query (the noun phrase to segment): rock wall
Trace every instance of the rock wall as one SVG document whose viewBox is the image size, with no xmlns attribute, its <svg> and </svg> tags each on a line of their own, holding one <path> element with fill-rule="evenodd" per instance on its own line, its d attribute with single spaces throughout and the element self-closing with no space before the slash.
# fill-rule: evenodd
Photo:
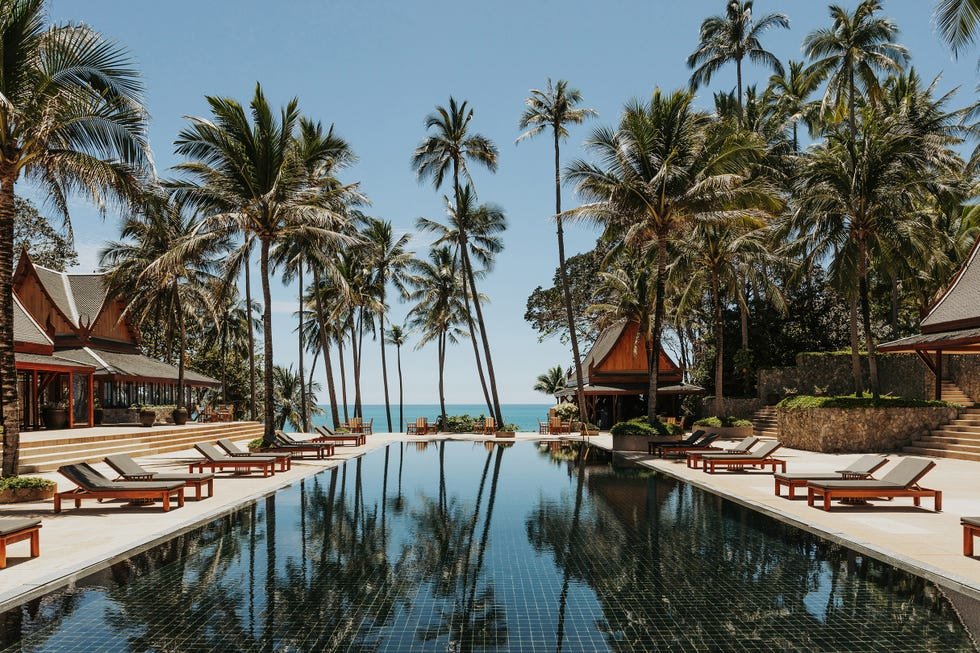
<svg viewBox="0 0 980 653">
<path fill-rule="evenodd" d="M 833 408 L 777 408 L 780 439 L 787 447 L 827 453 L 889 452 L 898 450 L 914 439 L 931 431 L 956 417 L 957 409 L 949 407 L 891 408 L 853 408 L 849 409 Z"/>
<path fill-rule="evenodd" d="M 846 353 L 801 353 L 796 356 L 796 365 L 792 367 L 760 369 L 758 373 L 758 396 L 761 401 L 771 405 L 787 395 L 787 389 L 795 390 L 795 394 L 815 394 L 818 387 L 829 395 L 851 394 L 853 390 L 850 355 Z M 879 354 L 878 359 L 879 382 L 882 393 L 913 399 L 932 398 L 926 391 L 932 382 L 932 374 L 923 362 L 914 354 Z M 866 388 L 868 378 L 867 357 L 862 355 L 862 365 Z M 980 387 L 980 367 L 978 367 L 977 382 Z"/>
<path fill-rule="evenodd" d="M 722 399 L 722 411 L 716 411 L 716 401 L 714 397 L 709 396 L 702 398 L 698 416 L 698 419 L 708 416 L 730 416 L 749 419 L 758 409 L 762 407 L 763 403 L 760 399 L 749 397 L 726 397 Z"/>
<path fill-rule="evenodd" d="M 946 355 L 943 360 L 944 372 L 946 377 L 953 381 L 964 393 L 976 401 L 980 401 L 980 355 Z M 929 398 L 934 398 L 934 385 L 930 374 L 927 385 Z"/>
</svg>

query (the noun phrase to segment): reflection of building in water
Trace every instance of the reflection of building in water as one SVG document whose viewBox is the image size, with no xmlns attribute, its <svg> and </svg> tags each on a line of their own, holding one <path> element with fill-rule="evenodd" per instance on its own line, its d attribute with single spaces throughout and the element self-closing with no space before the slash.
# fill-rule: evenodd
<svg viewBox="0 0 980 653">
<path fill-rule="evenodd" d="M 416 450 L 420 452 L 424 452 L 428 447 L 430 443 L 427 441 L 415 441 L 414 444 Z"/>
</svg>

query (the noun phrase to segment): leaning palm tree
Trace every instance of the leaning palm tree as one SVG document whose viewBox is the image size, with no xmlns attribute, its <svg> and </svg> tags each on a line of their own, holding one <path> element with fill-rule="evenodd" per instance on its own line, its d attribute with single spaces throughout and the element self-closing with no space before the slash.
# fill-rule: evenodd
<svg viewBox="0 0 980 653">
<path fill-rule="evenodd" d="M 399 395 L 399 432 L 403 432 L 405 427 L 404 422 L 403 379 L 401 361 L 401 347 L 406 344 L 408 335 L 405 329 L 398 325 L 392 325 L 387 334 L 388 341 L 396 347 L 396 354 Z"/>
<path fill-rule="evenodd" d="M 936 22 L 941 35 L 950 46 L 957 57 L 963 49 L 975 42 L 980 26 L 980 0 L 938 0 L 936 7 Z"/>
<path fill-rule="evenodd" d="M 893 41 L 899 31 L 893 20 L 874 15 L 881 7 L 879 0 L 863 0 L 851 14 L 841 7 L 832 4 L 830 11 L 833 22 L 831 27 L 816 30 L 807 35 L 803 42 L 803 51 L 811 61 L 810 71 L 828 80 L 821 106 L 825 115 L 831 107 L 847 106 L 848 122 L 852 139 L 857 136 L 856 111 L 859 89 L 871 103 L 876 101 L 881 89 L 877 72 L 897 72 L 908 57 L 907 50 Z"/>
<path fill-rule="evenodd" d="M 560 156 L 560 142 L 568 137 L 567 125 L 580 124 L 588 118 L 598 115 L 593 109 L 577 107 L 582 100 L 580 90 L 568 87 L 567 80 L 560 80 L 554 85 L 549 77 L 544 90 L 532 89 L 526 103 L 527 107 L 519 120 L 519 128 L 526 131 L 518 137 L 517 142 L 538 135 L 550 126 L 552 134 L 554 147 L 555 203 L 555 214 L 559 260 L 559 276 L 571 344 L 579 409 L 583 424 L 588 422 L 584 394 L 584 385 L 577 334 L 566 265 L 561 199 Z"/>
<path fill-rule="evenodd" d="M 67 199 L 74 190 L 103 207 L 107 199 L 135 207 L 140 203 L 143 175 L 151 166 L 146 133 L 147 116 L 142 97 L 143 85 L 126 52 L 87 25 L 71 23 L 45 26 L 44 0 L 0 0 L 0 145 L 0 347 L 0 416 L 3 420 L 2 475 L 16 475 L 19 451 L 19 427 L 16 368 L 14 359 L 12 277 L 16 182 L 22 178 L 33 180 L 50 199 L 70 228 Z"/>
<path fill-rule="evenodd" d="M 378 332 L 381 348 L 381 362 L 388 431 L 393 432 L 389 394 L 385 340 L 385 326 L 387 307 L 386 298 L 388 284 L 392 285 L 403 300 L 408 296 L 409 271 L 414 255 L 408 248 L 411 238 L 409 234 L 403 234 L 396 236 L 391 222 L 368 217 L 361 235 L 365 242 L 366 256 L 369 265 L 374 271 L 373 285 L 378 295 Z"/>
<path fill-rule="evenodd" d="M 701 24 L 698 48 L 687 58 L 687 66 L 694 70 L 690 79 L 691 90 L 695 90 L 709 83 L 712 77 L 721 67 L 730 62 L 734 62 L 736 66 L 738 105 L 741 110 L 743 103 L 742 61 L 746 56 L 754 63 L 769 67 L 781 76 L 784 72 L 778 57 L 761 46 L 760 37 L 763 32 L 774 27 L 789 29 L 789 19 L 785 14 L 779 13 L 768 14 L 755 21 L 752 16 L 753 0 L 729 0 L 726 5 L 726 16 L 711 16 Z"/>
<path fill-rule="evenodd" d="M 292 99 L 275 115 L 258 83 L 247 113 L 241 104 L 231 98 L 207 97 L 213 119 L 189 117 L 190 125 L 181 131 L 175 143 L 177 153 L 189 159 L 174 168 L 188 179 L 173 184 L 177 196 L 208 215 L 202 222 L 206 229 L 240 231 L 245 238 L 252 237 L 258 242 L 263 300 L 263 333 L 264 439 L 267 444 L 274 442 L 273 367 L 273 349 L 270 252 L 274 244 L 300 236 L 317 238 L 323 242 L 338 242 L 346 237 L 338 231 L 333 192 L 308 187 L 306 170 L 295 136 L 300 120 L 298 100 Z"/>
<path fill-rule="evenodd" d="M 617 129 L 599 128 L 585 143 L 598 162 L 575 161 L 566 169 L 566 177 L 587 202 L 566 215 L 597 222 L 604 227 L 604 236 L 620 250 L 628 249 L 649 259 L 654 267 L 653 315 L 649 336 L 653 351 L 660 350 L 665 310 L 665 289 L 669 242 L 700 218 L 722 220 L 773 209 L 773 195 L 761 179 L 749 184 L 746 172 L 761 153 L 756 139 L 716 127 L 711 115 L 693 108 L 693 95 L 686 90 L 664 95 L 658 88 L 647 104 L 635 101 L 627 104 Z M 653 364 L 649 370 L 648 419 L 655 421 L 659 365 Z"/>
<path fill-rule="evenodd" d="M 303 408 L 302 404 L 303 398 L 301 387 L 304 383 L 303 379 L 293 369 L 291 365 L 287 368 L 279 365 L 273 366 L 274 393 L 273 397 L 275 428 L 282 429 L 288 424 L 297 429 L 301 429 L 304 418 L 302 414 Z M 316 403 L 316 394 L 319 390 L 319 384 L 314 382 L 309 389 L 311 406 L 309 409 L 312 414 L 317 415 L 322 414 L 323 410 Z"/>
<path fill-rule="evenodd" d="M 557 393 L 565 388 L 567 375 L 565 370 L 559 365 L 548 369 L 546 373 L 538 375 L 535 383 L 532 388 L 534 390 L 550 396 L 555 397 L 557 403 Z"/>
<path fill-rule="evenodd" d="M 431 132 L 418 146 L 413 155 L 412 163 L 419 180 L 430 179 L 437 190 L 441 187 L 447 175 L 451 174 L 453 189 L 453 206 L 460 206 L 462 193 L 461 176 L 472 186 L 472 180 L 467 161 L 479 163 L 492 172 L 496 170 L 498 153 L 496 147 L 490 139 L 480 134 L 470 133 L 470 126 L 474 113 L 465 100 L 459 104 L 450 96 L 448 109 L 439 105 L 425 120 L 426 128 Z M 502 418 L 489 342 L 481 307 L 477 302 L 474 306 L 486 363 L 491 407 L 498 423 L 502 423 Z M 471 284 L 474 274 L 468 253 L 464 247 L 459 253 L 464 284 Z M 476 329 L 470 317 L 468 324 L 471 338 L 476 343 Z M 477 360 L 478 371 L 484 384 L 480 362 Z M 464 300 L 469 301 L 470 292 L 464 292 Z M 463 231 L 462 236 L 465 241 L 467 234 Z M 471 295 L 477 295 L 474 287 Z"/>
</svg>

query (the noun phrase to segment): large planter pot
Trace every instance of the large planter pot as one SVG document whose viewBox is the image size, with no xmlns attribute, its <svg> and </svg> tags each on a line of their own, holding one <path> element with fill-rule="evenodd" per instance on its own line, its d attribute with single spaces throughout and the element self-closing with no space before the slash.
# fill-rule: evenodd
<svg viewBox="0 0 980 653">
<path fill-rule="evenodd" d="M 58 408 L 46 407 L 41 409 L 41 416 L 47 430 L 63 429 L 68 427 L 68 412 L 66 408 Z"/>
<path fill-rule="evenodd" d="M 726 427 L 721 427 L 699 426 L 695 425 L 693 428 L 696 430 L 704 430 L 706 434 L 718 434 L 721 439 L 741 439 L 753 435 L 754 431 L 754 426 Z"/>
<path fill-rule="evenodd" d="M 670 436 L 662 437 L 653 437 L 646 435 L 612 435 L 613 450 L 618 451 L 637 452 L 648 453 L 649 442 L 666 443 L 678 441 L 678 438 Z"/>
<path fill-rule="evenodd" d="M 93 413 L 94 425 L 102 425 L 104 417 L 104 412 L 102 408 L 94 408 Z"/>
<path fill-rule="evenodd" d="M 49 488 L 16 488 L 0 490 L 0 504 L 4 504 L 41 501 L 49 499 L 53 497 L 57 487 Z"/>
<path fill-rule="evenodd" d="M 175 425 L 183 425 L 187 423 L 189 414 L 187 409 L 184 407 L 179 407 L 172 412 L 172 418 Z"/>
<path fill-rule="evenodd" d="M 156 412 L 151 410 L 139 410 L 139 422 L 142 427 L 152 427 L 156 420 Z"/>
<path fill-rule="evenodd" d="M 517 432 L 513 431 L 498 431 L 494 434 L 498 438 L 514 438 Z"/>
</svg>

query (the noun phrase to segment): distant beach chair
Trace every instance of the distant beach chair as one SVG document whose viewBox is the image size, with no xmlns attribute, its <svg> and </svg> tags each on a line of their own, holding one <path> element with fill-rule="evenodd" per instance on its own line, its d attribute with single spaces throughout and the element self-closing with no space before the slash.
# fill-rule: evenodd
<svg viewBox="0 0 980 653">
<path fill-rule="evenodd" d="M 715 436 L 709 439 L 704 430 L 697 430 L 685 439 L 678 442 L 672 442 L 666 443 L 653 440 L 648 442 L 648 454 L 663 457 L 666 450 L 675 453 L 695 448 L 708 448 L 705 446 L 718 437 L 717 434 L 710 434 Z"/>
<path fill-rule="evenodd" d="M 273 457 L 280 466 L 279 471 L 286 471 L 291 469 L 291 454 L 287 452 L 282 452 L 270 451 L 267 453 L 254 453 L 243 450 L 228 438 L 222 438 L 216 441 L 218 445 L 228 456 L 245 458 L 250 457 L 257 457 L 261 458 L 268 457 Z"/>
<path fill-rule="evenodd" d="M 34 518 L 1 518 L 0 523 L 0 569 L 7 568 L 7 545 L 30 539 L 30 557 L 35 558 L 40 556 L 39 537 L 39 531 L 41 527 L 41 520 Z"/>
<path fill-rule="evenodd" d="M 538 420 L 539 428 L 539 435 L 549 435 L 550 433 L 549 422 L 544 420 Z"/>
<path fill-rule="evenodd" d="M 940 512 L 942 508 L 942 491 L 924 488 L 919 485 L 919 481 L 937 464 L 932 461 L 919 458 L 905 458 L 879 480 L 810 481 L 807 485 L 809 506 L 814 506 L 817 497 L 821 497 L 824 511 L 829 511 L 833 499 L 856 499 L 906 497 L 912 497 L 916 507 L 920 506 L 921 497 L 932 497 L 935 511 Z"/>
<path fill-rule="evenodd" d="M 961 517 L 961 524 L 963 527 L 963 555 L 971 557 L 974 555 L 974 537 L 980 534 L 980 517 Z"/>
<path fill-rule="evenodd" d="M 148 482 L 166 483 L 180 482 L 195 490 L 195 500 L 201 500 L 204 486 L 208 492 L 207 497 L 213 497 L 213 473 L 162 473 L 146 470 L 127 454 L 112 454 L 104 458 L 105 462 L 120 475 L 122 481 L 147 483 Z"/>
<path fill-rule="evenodd" d="M 495 421 L 493 417 L 486 417 L 482 429 L 482 435 L 494 435 L 496 432 L 496 426 Z"/>
<path fill-rule="evenodd" d="M 418 417 L 414 422 L 407 425 L 406 433 L 410 435 L 427 435 L 430 428 L 426 417 Z"/>
<path fill-rule="evenodd" d="M 249 472 L 253 469 L 262 471 L 264 477 L 275 474 L 276 457 L 272 456 L 259 457 L 233 456 L 225 455 L 216 446 L 206 443 L 197 443 L 194 447 L 206 458 L 189 463 L 189 471 L 194 473 L 195 469 L 202 473 L 206 467 L 214 471 L 222 471 L 226 469 Z"/>
<path fill-rule="evenodd" d="M 366 443 L 366 438 L 363 434 L 345 433 L 335 433 L 325 426 L 320 425 L 313 427 L 318 436 L 308 441 L 314 443 L 341 443 L 350 444 L 353 446 L 360 446 Z"/>
<path fill-rule="evenodd" d="M 276 430 L 275 435 L 275 447 L 263 448 L 262 451 L 270 451 L 295 454 L 313 453 L 317 459 L 322 459 L 326 457 L 334 455 L 335 445 L 332 443 L 318 443 L 310 441 L 303 441 L 297 440 L 280 430 Z"/>
<path fill-rule="evenodd" d="M 756 450 L 738 454 L 720 453 L 706 453 L 701 456 L 702 470 L 707 473 L 715 473 L 716 468 L 743 470 L 747 467 L 766 469 L 767 465 L 772 468 L 772 473 L 776 473 L 777 466 L 785 473 L 786 464 L 785 460 L 773 457 L 773 454 L 783 446 L 779 441 L 770 441 L 764 443 Z"/>
<path fill-rule="evenodd" d="M 550 434 L 566 434 L 570 432 L 571 421 L 564 422 L 558 417 L 550 417 L 548 426 Z"/>
<path fill-rule="evenodd" d="M 169 511 L 171 495 L 176 495 L 179 507 L 183 507 L 185 482 L 162 482 L 156 483 L 111 481 L 87 463 L 60 466 L 57 471 L 78 486 L 72 490 L 56 493 L 54 497 L 54 513 L 61 513 L 61 500 L 68 499 L 73 500 L 76 508 L 80 508 L 82 499 L 127 499 L 131 501 L 148 501 L 161 500 L 163 511 Z"/>
<path fill-rule="evenodd" d="M 738 455 L 747 454 L 754 445 L 759 442 L 759 438 L 752 436 L 748 436 L 732 448 L 719 450 L 718 453 L 732 455 Z M 699 468 L 702 456 L 715 452 L 709 451 L 691 451 L 686 454 L 687 462 L 687 467 L 696 469 Z"/>
<path fill-rule="evenodd" d="M 779 473 L 774 476 L 775 488 L 775 495 L 780 497 L 781 487 L 788 487 L 788 498 L 795 499 L 795 488 L 804 487 L 811 481 L 838 480 L 850 480 L 867 479 L 888 462 L 887 457 L 870 454 L 862 456 L 843 469 L 829 473 L 818 472 L 806 473 Z"/>
</svg>

